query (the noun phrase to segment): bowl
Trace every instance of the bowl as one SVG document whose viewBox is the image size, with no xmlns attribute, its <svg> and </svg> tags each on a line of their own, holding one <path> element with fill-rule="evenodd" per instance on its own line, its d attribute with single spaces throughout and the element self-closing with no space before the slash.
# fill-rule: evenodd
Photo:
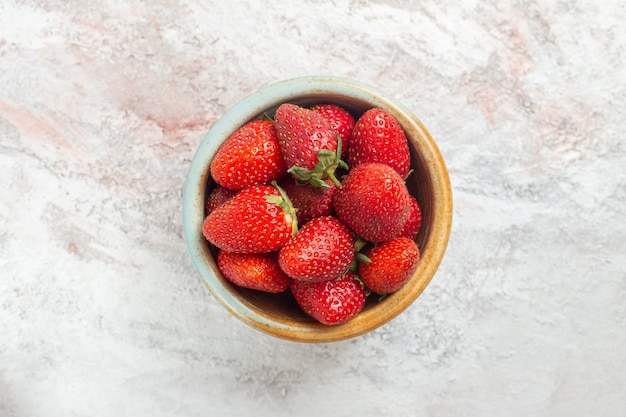
<svg viewBox="0 0 626 417">
<path fill-rule="evenodd" d="M 382 326 L 400 314 L 416 300 L 432 279 L 445 253 L 452 224 L 452 192 L 446 165 L 435 142 L 418 118 L 405 107 L 378 89 L 354 80 L 331 76 L 308 76 L 285 80 L 265 87 L 250 95 L 232 107 L 213 125 L 200 144 L 190 164 L 183 192 L 183 229 L 188 251 L 194 266 L 213 297 L 233 315 L 255 329 L 279 338 L 300 342 L 322 343 L 342 340 L 358 336 Z M 380 107 L 395 116 L 405 131 L 409 144 L 413 173 L 407 178 L 407 187 L 420 203 L 423 213 L 422 226 L 416 241 L 420 249 L 421 258 L 417 269 L 405 286 L 396 292 L 380 299 L 374 295 L 369 297 L 363 309 L 355 318 L 337 326 L 326 326 L 311 318 L 302 311 L 288 291 L 281 294 L 270 294 L 238 287 L 224 278 L 217 266 L 216 251 L 203 236 L 201 231 L 205 215 L 205 199 L 215 184 L 209 174 L 210 163 L 221 145 L 235 130 L 250 120 L 260 117 L 265 113 L 272 115 L 278 106 L 286 102 L 306 106 L 323 102 L 332 102 L 340 105 L 357 115 L 372 107 Z"/>
</svg>

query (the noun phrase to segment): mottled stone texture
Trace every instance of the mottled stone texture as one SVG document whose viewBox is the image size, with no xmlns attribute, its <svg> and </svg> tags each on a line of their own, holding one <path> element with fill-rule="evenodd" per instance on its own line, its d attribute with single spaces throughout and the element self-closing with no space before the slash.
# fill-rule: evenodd
<svg viewBox="0 0 626 417">
<path fill-rule="evenodd" d="M 3 0 L 0 4 L 0 404 L 2 417 L 79 416 L 477 416 L 623 416 L 626 409 L 626 302 L 626 31 L 626 7 L 619 1 L 501 2 L 482 0 L 457 2 L 373 0 L 323 2 L 158 0 L 149 2 L 119 1 Z M 278 340 L 253 330 L 228 314 L 208 293 L 189 261 L 181 231 L 181 188 L 196 145 L 224 111 L 254 90 L 275 81 L 306 74 L 329 74 L 350 77 L 374 85 L 399 99 L 428 126 L 447 162 L 454 191 L 455 217 L 449 248 L 437 275 L 418 301 L 397 319 L 367 335 L 339 343 L 309 346 Z"/>
</svg>

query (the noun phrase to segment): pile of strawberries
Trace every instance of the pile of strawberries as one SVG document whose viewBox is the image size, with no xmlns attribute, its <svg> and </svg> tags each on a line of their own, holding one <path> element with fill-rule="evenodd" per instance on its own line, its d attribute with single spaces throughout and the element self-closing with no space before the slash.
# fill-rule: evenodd
<svg viewBox="0 0 626 417">
<path fill-rule="evenodd" d="M 304 312 L 323 324 L 334 325 L 350 320 L 361 311 L 369 294 L 389 294 L 402 288 L 417 267 L 421 255 L 415 240 L 421 225 L 421 207 L 408 191 L 404 181 L 410 172 L 410 158 L 407 138 L 398 121 L 384 109 L 374 108 L 356 116 L 337 104 L 324 103 L 305 107 L 286 103 L 278 106 L 273 119 L 266 117 L 248 122 L 229 137 L 220 148 L 210 166 L 210 173 L 216 184 L 206 200 L 206 216 L 202 232 L 206 239 L 218 249 L 217 264 L 226 279 L 239 286 L 274 293 L 290 291 Z"/>
</svg>

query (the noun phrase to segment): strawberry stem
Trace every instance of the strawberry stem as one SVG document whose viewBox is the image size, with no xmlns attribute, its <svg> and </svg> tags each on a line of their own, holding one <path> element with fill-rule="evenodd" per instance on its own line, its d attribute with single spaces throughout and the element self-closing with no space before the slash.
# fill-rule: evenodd
<svg viewBox="0 0 626 417">
<path fill-rule="evenodd" d="M 365 255 L 361 253 L 357 253 L 355 257 L 360 262 L 362 262 L 368 264 L 372 262 L 370 258 Z"/>
<path fill-rule="evenodd" d="M 349 269 L 353 272 L 357 273 L 358 269 L 359 263 L 363 262 L 368 264 L 371 263 L 371 259 L 367 257 L 367 256 L 360 252 L 368 243 L 368 242 L 356 236 L 355 242 L 353 246 L 355 255 Z"/>
<path fill-rule="evenodd" d="M 356 273 L 358 272 L 358 267 L 359 263 L 356 257 L 354 257 L 349 267 L 349 271 Z"/>
</svg>

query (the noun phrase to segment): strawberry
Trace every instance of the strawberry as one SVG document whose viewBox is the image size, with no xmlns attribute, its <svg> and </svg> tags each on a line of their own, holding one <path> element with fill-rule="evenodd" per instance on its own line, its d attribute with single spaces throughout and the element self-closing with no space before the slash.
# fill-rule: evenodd
<svg viewBox="0 0 626 417">
<path fill-rule="evenodd" d="M 404 285 L 415 271 L 418 265 L 420 257 L 419 249 L 416 243 L 410 239 L 405 237 L 401 237 L 388 241 L 366 247 L 361 253 L 369 259 L 369 262 L 359 262 L 359 275 L 364 284 L 372 291 L 379 294 L 388 294 L 396 291 Z"/>
<path fill-rule="evenodd" d="M 383 163 L 393 167 L 403 179 L 408 175 L 410 167 L 410 155 L 406 136 L 401 126 L 393 116 L 378 107 L 365 111 L 357 121 L 353 130 L 348 153 L 348 165 L 353 168 L 362 163 L 373 162 Z"/>
<path fill-rule="evenodd" d="M 214 180 L 219 184 L 229 189 L 239 191 L 252 185 L 269 183 L 283 177 L 286 173 L 286 169 L 273 123 L 267 120 L 254 120 L 241 127 L 230 136 L 219 149 L 210 165 L 210 173 Z"/>
<path fill-rule="evenodd" d="M 301 183 L 290 176 L 286 176 L 279 184 L 285 191 L 295 208 L 298 224 L 303 225 L 313 218 L 332 214 L 333 210 L 332 202 L 332 198 L 336 190 L 334 183 L 329 179 L 324 180 L 328 185 L 328 187 L 318 187 L 314 186 L 309 183 Z"/>
<path fill-rule="evenodd" d="M 323 281 L 339 277 L 344 274 L 351 264 L 354 257 L 354 237 L 348 228 L 336 218 L 331 216 L 316 217 L 304 225 L 280 250 L 278 258 L 279 264 L 283 271 L 293 279 L 308 281 Z"/>
<path fill-rule="evenodd" d="M 275 113 L 274 121 L 282 154 L 289 173 L 300 180 L 308 181 L 317 186 L 325 187 L 326 183 L 322 180 L 328 177 L 338 186 L 339 182 L 333 174 L 339 165 L 345 166 L 344 162 L 340 160 L 341 147 L 338 135 L 331 126 L 329 121 L 321 114 L 309 109 L 289 103 L 285 103 L 279 106 Z"/>
<path fill-rule="evenodd" d="M 400 236 L 409 238 L 413 240 L 416 239 L 422 224 L 422 214 L 420 205 L 414 197 L 410 196 L 409 214 L 402 231 L 400 234 Z"/>
<path fill-rule="evenodd" d="M 209 214 L 204 220 L 202 232 L 207 240 L 220 249 L 231 252 L 246 253 L 259 253 L 277 251 L 297 230 L 297 221 L 294 210 L 288 198 L 282 189 L 268 185 L 254 185 L 237 193 L 236 195 Z"/>
<path fill-rule="evenodd" d="M 295 280 L 291 280 L 289 287 L 296 301 L 306 314 L 325 325 L 335 325 L 343 323 L 356 316 L 363 308 L 366 298 L 365 288 L 353 272 L 349 271 L 341 277 L 332 280 L 317 282 L 310 282 Z"/>
<path fill-rule="evenodd" d="M 245 254 L 219 251 L 217 258 L 217 263 L 219 268 L 226 279 L 239 286 L 271 293 L 279 293 L 285 291 L 289 285 L 289 277 L 280 269 L 277 258 L 277 252 Z"/>
<path fill-rule="evenodd" d="M 207 215 L 224 203 L 232 198 L 237 192 L 224 187 L 217 184 L 210 193 L 206 200 L 205 209 Z"/>
<path fill-rule="evenodd" d="M 354 231 L 358 236 L 367 241 L 378 242 L 389 240 L 399 236 L 403 229 L 409 214 L 410 195 L 402 178 L 392 167 L 379 163 L 365 163 L 352 168 L 343 180 L 341 186 L 335 193 L 333 199 L 333 205 L 338 218 Z"/>
<path fill-rule="evenodd" d="M 320 104 L 316 104 L 310 107 L 309 108 L 323 115 L 330 123 L 331 128 L 335 130 L 342 142 L 342 151 L 340 156 L 342 159 L 347 157 L 347 152 L 353 129 L 355 125 L 355 120 L 351 113 L 345 108 L 335 104 L 327 103 L 322 103 Z"/>
</svg>

